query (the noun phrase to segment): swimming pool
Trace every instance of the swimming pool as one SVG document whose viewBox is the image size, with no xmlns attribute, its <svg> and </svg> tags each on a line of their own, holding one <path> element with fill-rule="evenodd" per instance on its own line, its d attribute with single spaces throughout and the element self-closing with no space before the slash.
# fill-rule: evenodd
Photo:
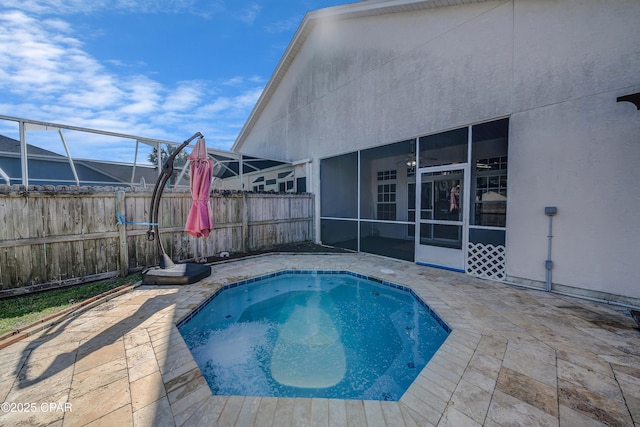
<svg viewBox="0 0 640 427">
<path fill-rule="evenodd" d="M 409 288 L 346 271 L 282 271 L 273 274 L 226 285 L 209 298 L 178 324 L 179 329 L 214 394 L 286 397 L 319 397 L 344 399 L 399 400 L 452 330 Z"/>
</svg>

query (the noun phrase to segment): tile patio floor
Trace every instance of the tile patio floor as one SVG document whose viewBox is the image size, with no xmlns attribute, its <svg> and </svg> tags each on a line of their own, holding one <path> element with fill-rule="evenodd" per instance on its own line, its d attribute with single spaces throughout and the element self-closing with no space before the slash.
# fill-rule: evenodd
<svg viewBox="0 0 640 427">
<path fill-rule="evenodd" d="M 640 426 L 640 332 L 632 318 L 621 308 L 476 279 L 466 275 L 365 254 L 316 255 L 269 255 L 214 265 L 212 277 L 193 285 L 178 287 L 142 286 L 0 351 L 0 402 L 13 403 L 18 412 L 0 412 L 0 425 L 116 426 L 290 426 L 314 425 L 391 426 L 599 426 L 603 425 Z M 174 324 L 222 284 L 284 269 L 344 269 L 410 286 L 455 330 L 399 402 L 316 399 L 285 399 L 212 395 Z"/>
</svg>

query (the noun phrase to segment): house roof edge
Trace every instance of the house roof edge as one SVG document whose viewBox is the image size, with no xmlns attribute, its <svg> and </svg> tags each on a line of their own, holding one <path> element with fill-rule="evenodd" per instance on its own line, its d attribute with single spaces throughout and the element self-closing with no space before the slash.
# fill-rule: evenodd
<svg viewBox="0 0 640 427">
<path fill-rule="evenodd" d="M 244 125 L 231 148 L 234 153 L 240 150 L 247 136 L 272 96 L 298 52 L 315 26 L 317 22 L 327 19 L 340 20 L 410 11 L 429 9 L 433 8 L 485 2 L 490 0 L 367 0 L 315 10 L 307 12 L 262 92 Z"/>
</svg>

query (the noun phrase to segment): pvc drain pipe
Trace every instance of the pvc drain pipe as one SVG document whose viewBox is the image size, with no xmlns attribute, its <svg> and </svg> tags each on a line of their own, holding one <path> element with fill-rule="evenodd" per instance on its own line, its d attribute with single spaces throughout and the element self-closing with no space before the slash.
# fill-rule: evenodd
<svg viewBox="0 0 640 427">
<path fill-rule="evenodd" d="M 549 217 L 548 236 L 548 243 L 547 258 L 545 262 L 546 276 L 546 280 L 545 289 L 547 292 L 551 292 L 552 284 L 552 276 L 553 262 L 551 258 L 552 242 L 552 226 L 553 218 L 557 213 L 557 207 L 545 207 L 544 212 Z"/>
</svg>

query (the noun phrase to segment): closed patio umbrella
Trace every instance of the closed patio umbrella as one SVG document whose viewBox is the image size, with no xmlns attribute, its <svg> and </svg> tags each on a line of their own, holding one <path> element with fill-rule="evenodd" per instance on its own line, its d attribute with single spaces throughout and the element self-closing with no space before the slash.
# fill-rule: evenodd
<svg viewBox="0 0 640 427">
<path fill-rule="evenodd" d="M 190 166 L 190 187 L 193 200 L 185 227 L 187 233 L 196 237 L 207 237 L 213 228 L 213 224 L 210 201 L 210 195 L 213 161 L 207 157 L 206 143 L 203 137 L 199 137 L 195 147 L 189 156 Z"/>
<path fill-rule="evenodd" d="M 167 254 L 160 238 L 158 222 L 161 197 L 166 185 L 174 171 L 174 161 L 177 155 L 193 140 L 198 137 L 202 137 L 202 133 L 198 132 L 186 140 L 168 157 L 156 182 L 151 199 L 151 205 L 147 235 L 149 241 L 156 241 L 159 254 L 159 266 L 145 269 L 142 274 L 142 283 L 157 285 L 176 285 L 191 284 L 211 275 L 211 266 L 195 263 L 183 263 L 175 264 Z M 211 163 L 207 159 L 206 146 L 203 138 L 198 141 L 196 149 L 190 156 L 198 166 L 192 166 L 191 173 L 191 187 L 194 200 L 185 229 L 191 234 L 202 236 L 206 236 L 213 227 L 209 205 L 209 195 L 211 179 Z"/>
</svg>

